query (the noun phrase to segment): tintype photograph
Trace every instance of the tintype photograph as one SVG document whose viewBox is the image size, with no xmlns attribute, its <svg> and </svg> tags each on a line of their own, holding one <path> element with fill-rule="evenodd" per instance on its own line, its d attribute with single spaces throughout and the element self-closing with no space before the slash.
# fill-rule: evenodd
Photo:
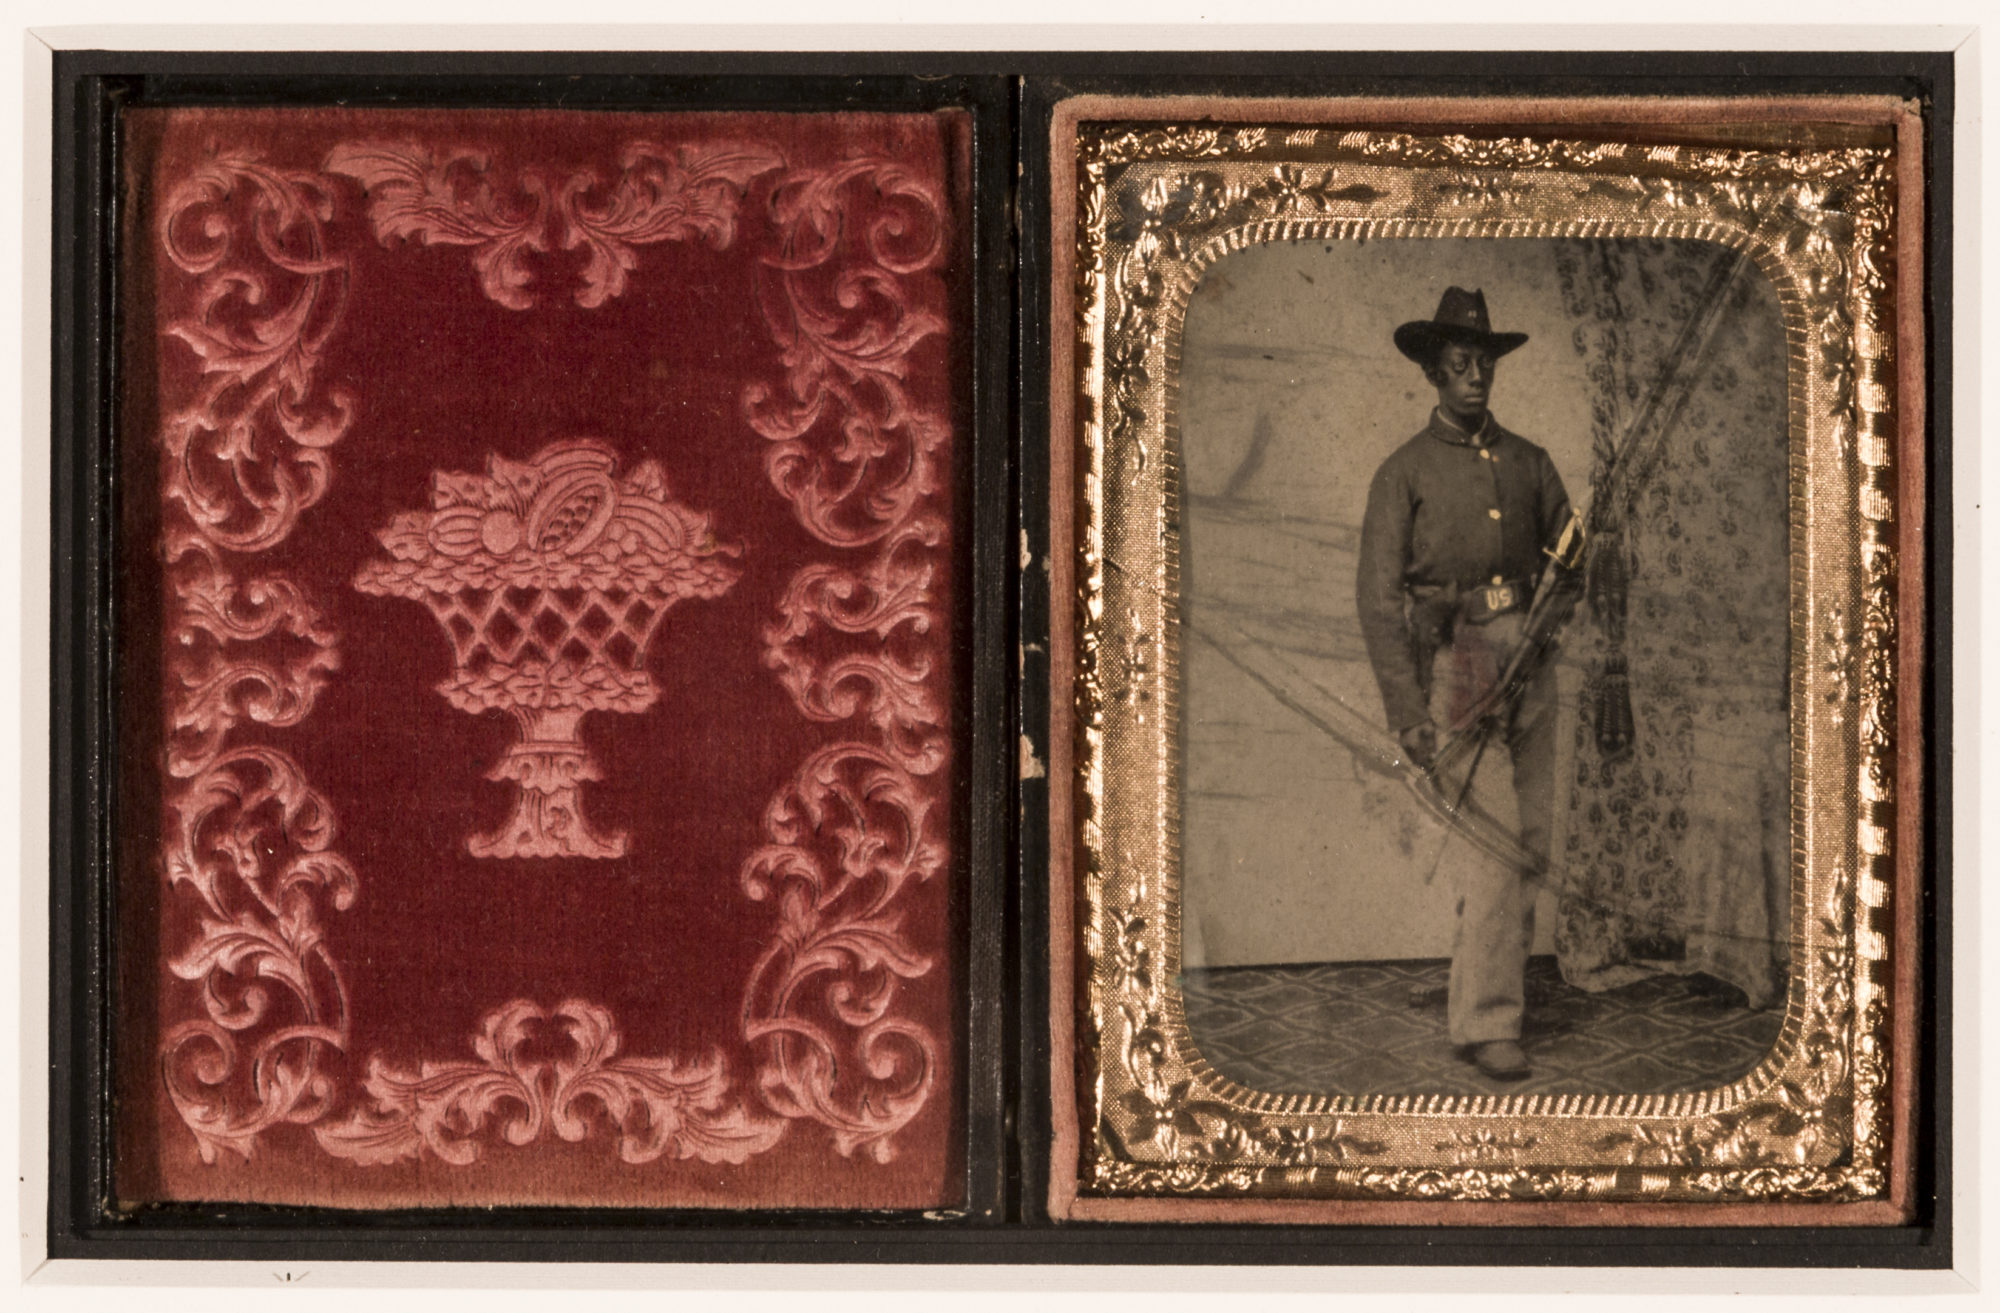
<svg viewBox="0 0 2000 1313">
<path fill-rule="evenodd" d="M 1784 329 L 1774 288 L 1738 251 L 1690 239 L 1437 239 L 1257 245 L 1216 262 L 1192 294 L 1182 355 L 1183 951 L 1190 1035 L 1218 1070 L 1248 1086 L 1302 1093 L 1660 1092 L 1729 1084 L 1769 1053 L 1782 1022 L 1789 918 L 1788 481 Z"/>
<path fill-rule="evenodd" d="M 1915 487 L 1896 381 L 1918 339 L 1895 261 L 1909 262 L 1911 118 L 1891 103 L 1798 105 L 1775 117 L 1716 102 L 1706 127 L 1625 102 L 1628 127 L 1549 125 L 1536 131 L 1378 130 L 1294 103 L 1269 122 L 1146 121 L 1124 102 L 1057 115 L 1071 158 L 1071 325 L 1055 370 L 1055 463 L 1076 490 L 1069 659 L 1051 697 L 1070 719 L 1068 868 L 1050 894 L 1075 910 L 1073 1023 L 1075 1140 L 1057 1145 L 1055 1206 L 1077 1216 L 1182 1216 L 1160 1201 L 1200 1198 L 1203 1217 L 1298 1215 L 1221 1209 L 1225 1199 L 1505 1203 L 1653 1205 L 1650 1220 L 1693 1221 L 1671 1205 L 1837 1204 L 1828 1221 L 1874 1220 L 1899 1197 L 1894 1092 L 1909 1075 L 1896 1021 L 1912 1004 L 1906 931 L 1917 868 L 1891 835 L 1899 643 L 1894 490 Z"/>
</svg>

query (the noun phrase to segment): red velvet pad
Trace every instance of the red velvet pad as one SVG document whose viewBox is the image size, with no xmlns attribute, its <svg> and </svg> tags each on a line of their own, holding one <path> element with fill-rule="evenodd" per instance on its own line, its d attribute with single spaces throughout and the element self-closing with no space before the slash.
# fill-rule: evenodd
<svg viewBox="0 0 2000 1313">
<path fill-rule="evenodd" d="M 117 1185 L 122 1200 L 248 1200 L 360 1207 L 513 1203 L 934 1208 L 960 1201 L 961 1045 L 954 764 L 954 428 L 963 428 L 967 130 L 956 115 L 153 109 L 128 114 L 122 360 L 123 679 Z"/>
</svg>

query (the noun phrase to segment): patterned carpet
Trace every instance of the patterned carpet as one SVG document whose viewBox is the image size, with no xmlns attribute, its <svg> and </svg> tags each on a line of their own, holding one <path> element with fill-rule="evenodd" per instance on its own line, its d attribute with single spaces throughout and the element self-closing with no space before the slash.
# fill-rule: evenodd
<svg viewBox="0 0 2000 1313">
<path fill-rule="evenodd" d="M 1590 994 L 1563 983 L 1551 956 L 1529 960 L 1523 1045 L 1535 1070 L 1527 1080 L 1491 1081 L 1456 1054 L 1445 1033 L 1446 961 L 1421 961 L 1211 969 L 1186 973 L 1183 986 L 1191 1035 L 1211 1066 L 1246 1086 L 1272 1093 L 1365 1094 L 1669 1093 L 1714 1088 L 1748 1073 L 1776 1044 L 1784 1010 L 1750 1010 L 1739 993 L 1704 976 L 1659 975 L 1604 993 Z"/>
</svg>

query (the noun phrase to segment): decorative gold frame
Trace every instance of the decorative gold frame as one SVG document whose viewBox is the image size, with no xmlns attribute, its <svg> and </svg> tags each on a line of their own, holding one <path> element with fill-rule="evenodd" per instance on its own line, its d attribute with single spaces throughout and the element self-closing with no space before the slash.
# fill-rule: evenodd
<svg viewBox="0 0 2000 1313">
<path fill-rule="evenodd" d="M 1055 1142 L 1050 1206 L 1057 1217 L 1086 1218 L 1603 1221 L 1607 1204 L 1634 1223 L 1885 1222 L 1904 1215 L 1908 1175 L 1918 856 L 1915 799 L 1921 604 L 1920 120 L 1910 107 L 1878 100 L 1651 102 L 1157 102 L 1077 99 L 1055 115 L 1052 851 Z M 1348 1097 L 1278 1095 L 1245 1088 L 1211 1070 L 1190 1039 L 1178 993 L 1179 939 L 1177 367 L 1185 309 L 1203 268 L 1233 250 L 1266 241 L 1445 236 L 1617 236 L 1700 238 L 1747 252 L 1778 290 L 1789 340 L 1792 483 L 1793 976 L 1781 1040 L 1751 1075 L 1716 1090 L 1680 1095 Z"/>
</svg>

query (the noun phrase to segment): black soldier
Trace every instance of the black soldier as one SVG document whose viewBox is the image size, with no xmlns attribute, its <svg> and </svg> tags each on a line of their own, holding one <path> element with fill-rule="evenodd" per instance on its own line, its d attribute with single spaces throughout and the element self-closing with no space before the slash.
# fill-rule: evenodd
<svg viewBox="0 0 2000 1313">
<path fill-rule="evenodd" d="M 1492 709 L 1492 694 L 1524 636 L 1528 611 L 1546 555 L 1571 520 L 1567 494 L 1551 460 L 1541 448 L 1498 425 L 1487 408 L 1498 358 L 1525 344 L 1526 334 L 1491 332 L 1483 293 L 1450 287 L 1432 319 L 1403 324 L 1393 335 L 1397 348 L 1423 368 L 1439 399 L 1426 426 L 1384 461 L 1371 483 L 1360 545 L 1356 606 L 1391 728 L 1414 763 L 1427 767 L 1437 754 L 1441 736 L 1463 731 Z M 1520 1042 L 1526 960 L 1532 943 L 1535 888 L 1524 870 L 1483 861 L 1461 875 L 1448 998 L 1449 1038 L 1489 1076 L 1509 1080 L 1530 1074 Z M 1492 731 L 1511 757 L 1521 849 L 1546 864 L 1553 799 L 1555 696 L 1553 671 L 1539 662 L 1510 706 L 1502 707 Z"/>
</svg>

